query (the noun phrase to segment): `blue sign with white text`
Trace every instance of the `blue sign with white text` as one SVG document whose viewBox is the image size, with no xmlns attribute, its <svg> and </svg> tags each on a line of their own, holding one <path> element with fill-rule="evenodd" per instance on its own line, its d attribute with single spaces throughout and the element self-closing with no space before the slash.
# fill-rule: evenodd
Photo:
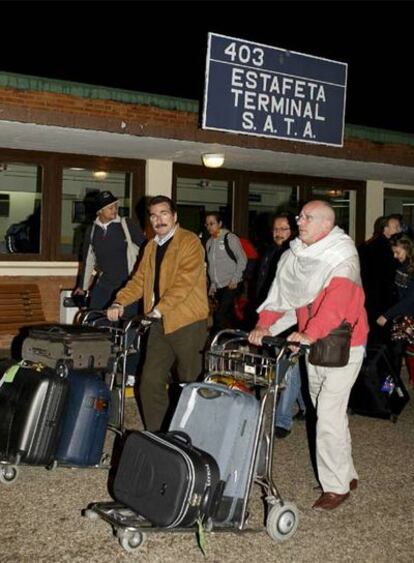
<svg viewBox="0 0 414 563">
<path fill-rule="evenodd" d="M 260 136 L 336 146 L 343 146 L 347 73 L 347 64 L 311 56 L 212 33 L 209 33 L 206 69 L 206 78 L 202 124 L 202 128 Z"/>
</svg>

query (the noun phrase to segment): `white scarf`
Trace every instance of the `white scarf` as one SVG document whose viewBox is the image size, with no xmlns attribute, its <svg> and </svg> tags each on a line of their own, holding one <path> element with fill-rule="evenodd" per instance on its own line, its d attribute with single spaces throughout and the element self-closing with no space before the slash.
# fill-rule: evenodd
<svg viewBox="0 0 414 563">
<path fill-rule="evenodd" d="M 359 260 L 355 245 L 351 238 L 338 227 L 334 227 L 329 234 L 314 244 L 307 245 L 297 238 L 290 243 L 290 249 L 281 256 L 277 269 L 276 276 L 266 299 L 258 309 L 258 312 L 265 310 L 276 311 L 285 314 L 282 322 L 278 321 L 277 334 L 296 323 L 296 316 L 295 309 L 312 303 L 322 290 L 327 287 L 334 276 L 345 277 L 360 285 Z M 276 334 L 274 326 L 272 333 Z"/>
</svg>

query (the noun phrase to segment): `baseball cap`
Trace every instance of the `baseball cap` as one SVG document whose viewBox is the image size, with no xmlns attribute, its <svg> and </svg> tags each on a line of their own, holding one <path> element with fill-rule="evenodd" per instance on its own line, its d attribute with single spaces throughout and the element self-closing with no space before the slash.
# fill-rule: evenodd
<svg viewBox="0 0 414 563">
<path fill-rule="evenodd" d="M 120 201 L 109 191 L 102 191 L 97 194 L 96 199 L 96 213 L 97 213 L 102 209 L 111 204 Z"/>
</svg>

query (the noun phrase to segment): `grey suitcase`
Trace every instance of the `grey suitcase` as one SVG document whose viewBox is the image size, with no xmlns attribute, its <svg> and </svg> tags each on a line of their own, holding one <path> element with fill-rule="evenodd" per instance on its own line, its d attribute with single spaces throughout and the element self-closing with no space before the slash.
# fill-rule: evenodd
<svg viewBox="0 0 414 563">
<path fill-rule="evenodd" d="M 22 359 L 36 363 L 41 363 L 52 368 L 57 368 L 61 362 L 71 369 L 106 369 L 111 367 L 114 355 L 113 346 L 110 333 L 97 328 L 74 325 L 53 324 L 51 325 L 42 325 L 30 328 L 28 335 L 23 341 L 22 350 Z"/>
<path fill-rule="evenodd" d="M 177 407 L 170 425 L 170 431 L 182 431 L 189 435 L 194 446 L 212 455 L 218 463 L 221 478 L 225 483 L 222 499 L 213 522 L 218 526 L 239 525 L 244 498 L 249 494 L 249 475 L 255 454 L 257 433 L 260 420 L 260 404 L 255 396 L 220 384 L 210 383 L 190 383 L 183 388 Z"/>
</svg>

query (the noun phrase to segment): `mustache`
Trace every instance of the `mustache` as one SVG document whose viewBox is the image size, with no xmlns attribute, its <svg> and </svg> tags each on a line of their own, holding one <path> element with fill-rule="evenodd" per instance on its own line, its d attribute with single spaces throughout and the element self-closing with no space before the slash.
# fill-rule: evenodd
<svg viewBox="0 0 414 563">
<path fill-rule="evenodd" d="M 159 224 L 155 225 L 155 228 L 163 227 L 167 227 L 169 225 L 165 224 L 161 223 L 163 224 Z"/>
</svg>

